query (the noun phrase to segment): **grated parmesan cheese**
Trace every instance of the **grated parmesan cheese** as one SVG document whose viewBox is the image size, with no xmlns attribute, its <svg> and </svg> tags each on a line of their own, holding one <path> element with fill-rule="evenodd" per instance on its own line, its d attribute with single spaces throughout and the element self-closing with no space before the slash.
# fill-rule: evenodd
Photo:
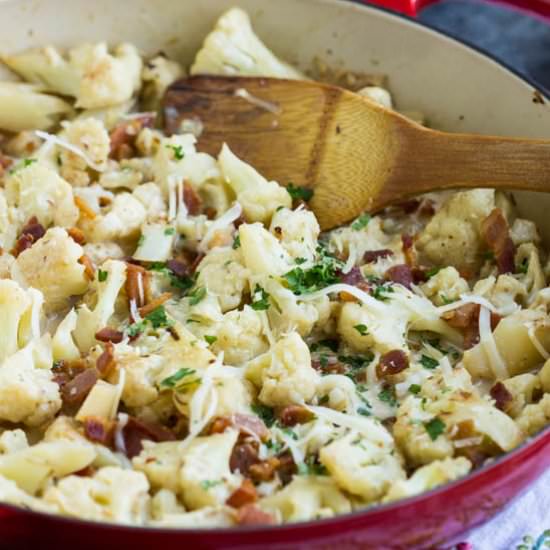
<svg viewBox="0 0 550 550">
<path fill-rule="evenodd" d="M 493 373 L 497 379 L 505 379 L 509 377 L 509 374 L 506 365 L 501 357 L 495 342 L 490 323 L 490 311 L 485 307 L 481 307 L 479 315 L 479 323 L 480 343 Z"/>
<path fill-rule="evenodd" d="M 223 215 L 218 218 L 211 224 L 201 242 L 199 246 L 199 250 L 205 252 L 208 244 L 216 232 L 229 226 L 242 215 L 242 207 L 239 202 L 235 202 Z"/>
</svg>

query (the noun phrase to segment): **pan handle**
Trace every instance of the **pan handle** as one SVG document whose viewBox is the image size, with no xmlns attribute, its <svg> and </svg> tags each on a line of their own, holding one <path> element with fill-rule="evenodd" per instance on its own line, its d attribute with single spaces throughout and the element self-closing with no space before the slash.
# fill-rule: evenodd
<svg viewBox="0 0 550 550">
<path fill-rule="evenodd" d="M 367 3 L 371 3 L 401 13 L 415 17 L 424 7 L 438 2 L 438 0 L 363 0 Z M 541 17 L 550 23 L 550 0 L 492 0 L 498 3 L 506 4 L 528 13 Z"/>
</svg>

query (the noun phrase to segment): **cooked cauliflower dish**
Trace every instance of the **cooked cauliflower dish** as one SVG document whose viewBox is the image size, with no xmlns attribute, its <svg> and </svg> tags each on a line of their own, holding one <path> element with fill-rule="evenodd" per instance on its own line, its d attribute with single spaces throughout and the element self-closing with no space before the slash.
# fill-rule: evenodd
<svg viewBox="0 0 550 550">
<path fill-rule="evenodd" d="M 313 192 L 297 183 L 270 181 L 224 145 L 215 158 L 196 147 L 201 122 L 188 120 L 175 135 L 164 135 L 159 107 L 166 87 L 185 74 L 260 75 L 299 79 L 307 76 L 276 57 L 253 31 L 247 13 L 235 7 L 221 16 L 189 68 L 162 54 L 147 59 L 132 45 L 83 44 L 64 52 L 52 46 L 0 57 L 19 79 L 0 84 L 0 316 L 7 325 L 0 333 L 0 502 L 88 520 L 177 528 L 277 524 L 325 518 L 407 498 L 460 478 L 519 446 L 550 423 L 550 264 L 534 222 L 519 217 L 512 198 L 489 189 L 429 194 L 391 207 L 375 215 L 364 214 L 345 227 L 322 233 L 308 202 Z M 392 109 L 391 95 L 380 83 L 348 78 L 348 87 Z"/>
</svg>

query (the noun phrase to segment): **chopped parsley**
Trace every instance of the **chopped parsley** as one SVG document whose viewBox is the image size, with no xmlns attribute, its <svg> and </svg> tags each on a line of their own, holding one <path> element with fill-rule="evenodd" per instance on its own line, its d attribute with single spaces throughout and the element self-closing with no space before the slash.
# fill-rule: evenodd
<svg viewBox="0 0 550 550">
<path fill-rule="evenodd" d="M 313 352 L 318 351 L 320 347 L 325 347 L 336 353 L 338 349 L 339 345 L 338 340 L 334 339 L 325 339 L 312 343 L 310 346 L 310 350 Z"/>
<path fill-rule="evenodd" d="M 366 227 L 370 221 L 372 217 L 367 213 L 365 213 L 361 215 L 351 224 L 351 228 L 356 231 L 358 231 Z"/>
<path fill-rule="evenodd" d="M 427 369 L 434 369 L 438 367 L 439 366 L 439 362 L 435 359 L 426 355 L 422 355 L 420 361 L 419 361 L 422 366 Z"/>
<path fill-rule="evenodd" d="M 435 267 L 426 271 L 425 273 L 428 278 L 430 278 L 436 275 L 442 268 L 440 267 Z"/>
<path fill-rule="evenodd" d="M 211 488 L 223 483 L 224 482 L 220 479 L 221 480 L 204 480 L 200 482 L 201 489 L 208 490 Z"/>
<path fill-rule="evenodd" d="M 171 286 L 185 292 L 189 290 L 194 284 L 193 278 L 185 276 L 181 277 L 177 275 L 171 270 L 168 268 L 166 263 L 162 262 L 152 262 L 148 269 L 151 271 L 154 271 L 162 273 L 169 278 Z"/>
<path fill-rule="evenodd" d="M 160 385 L 166 387 L 173 388 L 178 385 L 178 382 L 187 377 L 192 375 L 196 372 L 194 369 L 184 368 L 180 368 L 177 372 L 161 381 Z"/>
<path fill-rule="evenodd" d="M 371 363 L 375 356 L 371 353 L 367 352 L 361 356 L 357 355 L 353 356 L 339 355 L 337 360 L 343 363 L 348 365 L 354 369 L 359 369 L 367 366 Z"/>
<path fill-rule="evenodd" d="M 261 404 L 252 405 L 252 411 L 263 420 L 264 424 L 268 427 L 270 427 L 275 423 L 276 419 L 273 409 L 267 406 Z"/>
<path fill-rule="evenodd" d="M 517 272 L 519 273 L 526 274 L 528 271 L 529 266 L 529 262 L 527 258 L 524 258 L 517 268 Z"/>
<path fill-rule="evenodd" d="M 211 345 L 217 341 L 217 337 L 212 335 L 204 335 L 204 340 L 210 345 Z"/>
<path fill-rule="evenodd" d="M 191 306 L 197 305 L 199 303 L 206 297 L 207 292 L 205 287 L 197 287 L 189 294 L 190 300 L 189 302 Z"/>
<path fill-rule="evenodd" d="M 299 186 L 295 186 L 293 183 L 289 183 L 286 188 L 286 189 L 290 196 L 294 200 L 302 200 L 307 202 L 312 198 L 313 194 L 313 190 L 303 187 Z"/>
<path fill-rule="evenodd" d="M 445 431 L 446 427 L 445 423 L 440 419 L 440 418 L 436 417 L 431 420 L 423 423 L 424 426 L 432 441 L 434 441 Z"/>
<path fill-rule="evenodd" d="M 166 227 L 164 231 L 164 235 L 169 236 L 174 235 L 175 233 L 175 228 L 171 227 Z"/>
<path fill-rule="evenodd" d="M 364 336 L 368 334 L 368 330 L 366 325 L 362 324 L 358 324 L 353 327 L 360 335 Z"/>
<path fill-rule="evenodd" d="M 299 257 L 295 259 L 295 263 L 298 265 L 300 265 L 306 262 L 307 260 L 308 259 L 301 257 Z"/>
<path fill-rule="evenodd" d="M 409 392 L 416 395 L 417 394 L 421 391 L 421 386 L 417 384 L 411 384 L 411 385 L 408 389 Z"/>
<path fill-rule="evenodd" d="M 104 282 L 107 280 L 108 276 L 108 272 L 100 269 L 98 271 L 98 281 L 100 282 Z"/>
<path fill-rule="evenodd" d="M 299 439 L 298 436 L 294 430 L 293 430 L 289 427 L 283 427 L 279 426 L 280 430 L 287 435 L 292 439 L 297 441 Z"/>
<path fill-rule="evenodd" d="M 482 258 L 486 260 L 491 261 L 495 260 L 495 256 L 493 251 L 487 251 L 482 254 Z"/>
<path fill-rule="evenodd" d="M 177 161 L 182 160 L 185 156 L 184 152 L 183 151 L 183 147 L 180 145 L 175 145 L 167 144 L 166 147 L 172 150 L 174 155 L 174 157 Z"/>
<path fill-rule="evenodd" d="M 389 299 L 389 298 L 386 294 L 395 292 L 390 283 L 382 283 L 375 286 L 372 291 L 372 296 L 376 299 L 381 301 L 385 301 Z"/>
<path fill-rule="evenodd" d="M 277 453 L 283 448 L 283 444 L 279 442 L 270 439 L 265 443 L 266 447 L 276 454 Z"/>
<path fill-rule="evenodd" d="M 253 296 L 253 300 L 251 304 L 252 309 L 259 311 L 267 310 L 270 306 L 269 299 L 269 295 L 260 285 L 256 285 Z"/>
<path fill-rule="evenodd" d="M 128 328 L 127 331 L 128 336 L 132 338 L 137 336 L 143 332 L 146 328 L 147 324 L 145 320 L 131 324 Z"/>
<path fill-rule="evenodd" d="M 241 244 L 240 239 L 240 235 L 237 233 L 233 241 L 232 248 L 235 250 L 239 248 L 240 248 Z"/>
<path fill-rule="evenodd" d="M 137 336 L 146 330 L 148 322 L 155 328 L 169 327 L 173 325 L 173 321 L 167 317 L 164 306 L 161 305 L 156 308 L 147 315 L 140 321 L 132 324 L 128 327 L 127 332 L 130 337 L 134 337 Z"/>
<path fill-rule="evenodd" d="M 9 171 L 9 174 L 13 174 L 20 170 L 29 166 L 37 162 L 37 159 L 31 158 L 27 158 L 22 160 L 19 164 Z"/>
<path fill-rule="evenodd" d="M 372 413 L 366 408 L 362 407 L 360 407 L 357 409 L 357 413 L 363 416 L 371 416 Z"/>
<path fill-rule="evenodd" d="M 324 405 L 328 403 L 329 401 L 329 396 L 327 395 L 323 395 L 320 399 L 319 397 L 318 404 L 320 405 Z"/>
<path fill-rule="evenodd" d="M 287 283 L 288 288 L 296 295 L 311 293 L 336 283 L 340 281 L 339 273 L 342 265 L 342 262 L 328 253 L 323 246 L 319 246 L 317 249 L 319 256 L 318 262 L 310 268 L 306 269 L 297 267 L 288 272 L 283 276 Z"/>
<path fill-rule="evenodd" d="M 314 456 L 310 456 L 305 459 L 305 462 L 298 464 L 297 471 L 298 475 L 312 475 L 317 476 L 328 475 L 328 470 L 324 465 L 320 464 L 316 461 Z"/>
<path fill-rule="evenodd" d="M 397 406 L 397 401 L 394 388 L 392 387 L 387 387 L 378 393 L 378 397 L 380 401 L 384 402 L 393 407 Z"/>
</svg>

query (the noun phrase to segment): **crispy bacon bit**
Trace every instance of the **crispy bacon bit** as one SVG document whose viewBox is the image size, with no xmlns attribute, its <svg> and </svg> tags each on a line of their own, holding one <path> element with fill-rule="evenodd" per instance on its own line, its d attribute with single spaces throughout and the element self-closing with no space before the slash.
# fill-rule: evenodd
<svg viewBox="0 0 550 550">
<path fill-rule="evenodd" d="M 202 209 L 203 201 L 198 193 L 189 181 L 185 180 L 183 183 L 183 201 L 190 215 L 197 215 L 201 213 Z"/>
<path fill-rule="evenodd" d="M 95 474 L 97 470 L 93 466 L 89 465 L 84 468 L 73 473 L 73 475 L 76 475 L 80 477 L 91 477 Z"/>
<path fill-rule="evenodd" d="M 386 353 L 381 357 L 376 369 L 376 372 L 379 379 L 384 378 L 388 376 L 397 374 L 405 370 L 409 367 L 409 361 L 407 355 L 401 350 L 393 350 Z"/>
<path fill-rule="evenodd" d="M 81 216 L 85 217 L 89 219 L 93 219 L 96 217 L 96 213 L 94 211 L 81 197 L 75 196 L 74 198 L 74 202 L 80 212 Z"/>
<path fill-rule="evenodd" d="M 78 262 L 84 266 L 84 273 L 88 280 L 93 281 L 95 277 L 95 268 L 91 260 L 87 255 L 84 255 L 79 258 Z"/>
<path fill-rule="evenodd" d="M 246 223 L 246 220 L 242 213 L 233 223 L 235 229 L 238 229 L 241 224 Z"/>
<path fill-rule="evenodd" d="M 248 504 L 238 509 L 237 517 L 236 520 L 239 525 L 247 526 L 262 525 L 271 525 L 275 524 L 275 518 L 270 514 L 262 510 L 253 504 Z"/>
<path fill-rule="evenodd" d="M 288 484 L 296 473 L 297 469 L 292 456 L 289 451 L 283 454 L 278 456 L 279 464 L 277 468 L 277 473 L 279 477 L 284 485 Z"/>
<path fill-rule="evenodd" d="M 256 435 L 260 440 L 265 441 L 270 438 L 270 433 L 264 422 L 259 417 L 252 415 L 237 413 L 232 416 L 232 421 L 234 426 L 239 429 L 242 433 L 249 434 L 251 433 Z"/>
<path fill-rule="evenodd" d="M 138 308 L 145 306 L 145 289 L 147 273 L 143 267 L 131 263 L 127 263 L 127 267 L 125 289 L 129 304 L 133 301 Z M 143 290 L 143 294 L 140 290 L 140 284 L 139 280 L 141 277 L 141 283 Z M 132 323 L 136 320 L 132 318 Z"/>
<path fill-rule="evenodd" d="M 155 118 L 154 113 L 147 113 L 131 120 L 125 121 L 115 127 L 110 134 L 110 157 L 116 160 L 120 160 L 134 156 L 134 147 L 136 137 L 143 128 L 152 126 Z"/>
<path fill-rule="evenodd" d="M 414 240 L 413 236 L 407 234 L 403 234 L 401 238 L 402 242 L 402 248 L 405 258 L 406 264 L 412 268 L 413 267 L 417 266 L 417 260 L 416 251 L 414 247 Z"/>
<path fill-rule="evenodd" d="M 260 462 L 257 447 L 250 443 L 244 442 L 242 443 L 237 443 L 233 449 L 230 459 L 230 468 L 232 472 L 239 471 L 244 476 L 249 476 L 249 469 L 252 465 Z"/>
<path fill-rule="evenodd" d="M 425 269 L 418 267 L 414 267 L 411 269 L 414 283 L 417 284 L 424 282 L 426 282 L 429 278 Z"/>
<path fill-rule="evenodd" d="M 175 275 L 181 278 L 189 276 L 189 268 L 187 264 L 182 261 L 176 259 L 172 259 L 167 261 L 166 265 L 169 270 Z"/>
<path fill-rule="evenodd" d="M 433 201 L 429 199 L 424 199 L 421 204 L 420 209 L 419 207 L 418 214 L 421 216 L 430 217 L 434 215 L 435 213 L 435 208 L 434 201 Z"/>
<path fill-rule="evenodd" d="M 0 177 L 2 176 L 5 170 L 11 166 L 13 162 L 10 158 L 5 156 L 0 153 Z"/>
<path fill-rule="evenodd" d="M 216 434 L 223 433 L 228 427 L 232 426 L 232 422 L 230 418 L 226 416 L 221 417 L 217 417 L 212 423 L 209 430 L 209 434 Z"/>
<path fill-rule="evenodd" d="M 98 380 L 98 374 L 95 368 L 88 368 L 76 376 L 61 387 L 61 394 L 62 398 L 65 403 L 77 403 L 84 399 L 84 398 L 89 392 Z"/>
<path fill-rule="evenodd" d="M 87 439 L 91 441 L 97 442 L 107 446 L 111 446 L 113 442 L 115 424 L 114 422 L 101 417 L 87 417 L 84 421 L 84 433 Z"/>
<path fill-rule="evenodd" d="M 97 332 L 96 332 L 95 336 L 96 340 L 103 342 L 111 342 L 115 344 L 122 342 L 124 336 L 122 332 L 110 327 L 105 327 Z"/>
<path fill-rule="evenodd" d="M 144 317 L 149 314 L 167 301 L 172 297 L 172 293 L 168 292 L 165 292 L 147 304 L 139 308 L 139 312 L 142 317 Z"/>
<path fill-rule="evenodd" d="M 461 330 L 464 336 L 464 349 L 471 349 L 479 340 L 479 317 L 480 305 L 469 303 L 442 314 L 442 318 L 452 327 Z M 491 312 L 491 329 L 494 330 L 502 317 L 497 314 Z"/>
<path fill-rule="evenodd" d="M 258 499 L 258 495 L 255 487 L 249 478 L 245 478 L 242 483 L 240 487 L 233 492 L 227 500 L 226 504 L 234 508 L 240 508 L 246 505 L 254 502 Z"/>
<path fill-rule="evenodd" d="M 256 464 L 252 464 L 249 469 L 249 475 L 251 479 L 257 482 L 262 482 L 271 480 L 280 464 L 279 459 L 275 457 L 271 457 L 266 460 L 260 462 Z"/>
<path fill-rule="evenodd" d="M 417 199 L 411 199 L 406 201 L 401 202 L 396 205 L 397 207 L 402 209 L 405 214 L 411 214 L 416 211 L 419 207 L 421 202 Z"/>
<path fill-rule="evenodd" d="M 217 211 L 215 208 L 211 207 L 205 207 L 203 211 L 205 215 L 206 215 L 208 220 L 214 220 L 217 216 Z"/>
<path fill-rule="evenodd" d="M 402 285 L 410 289 L 414 281 L 411 269 L 408 265 L 402 264 L 393 266 L 386 271 L 385 276 L 386 279 L 391 281 Z"/>
<path fill-rule="evenodd" d="M 497 382 L 490 390 L 491 397 L 495 400 L 495 404 L 497 408 L 505 412 L 507 411 L 511 404 L 513 400 L 513 396 L 510 392 L 502 382 Z"/>
<path fill-rule="evenodd" d="M 84 245 L 86 244 L 86 240 L 83 232 L 79 228 L 73 227 L 68 229 L 67 228 L 67 232 L 72 239 L 78 244 L 80 245 Z"/>
<path fill-rule="evenodd" d="M 510 236 L 508 224 L 502 212 L 499 208 L 495 208 L 488 217 L 484 219 L 481 225 L 481 233 L 488 247 L 494 254 L 498 270 L 500 274 L 514 272 L 514 266 L 515 246 Z"/>
<path fill-rule="evenodd" d="M 302 406 L 298 405 L 290 405 L 283 408 L 277 415 L 278 420 L 285 426 L 293 426 L 297 424 L 303 424 L 311 421 L 314 417 L 313 413 L 306 408 Z"/>
<path fill-rule="evenodd" d="M 359 283 L 364 281 L 364 278 L 359 267 L 354 266 L 350 271 L 342 276 L 342 283 L 351 285 L 355 286 Z"/>
<path fill-rule="evenodd" d="M 114 346 L 111 342 L 107 342 L 104 350 L 98 358 L 96 362 L 96 367 L 101 377 L 104 378 L 110 374 L 114 368 L 116 363 L 114 356 Z"/>
<path fill-rule="evenodd" d="M 378 261 L 378 259 L 384 259 L 388 257 L 393 256 L 393 251 L 386 249 L 376 250 L 366 251 L 364 255 L 363 259 L 365 263 L 374 263 Z"/>
<path fill-rule="evenodd" d="M 194 273 L 202 260 L 205 256 L 206 255 L 202 253 L 198 253 L 191 263 L 189 267 L 189 272 Z"/>
<path fill-rule="evenodd" d="M 31 247 L 34 241 L 31 235 L 21 235 L 18 239 L 12 251 L 12 255 L 16 257 L 20 254 L 25 250 Z"/>
<path fill-rule="evenodd" d="M 140 453 L 143 447 L 142 440 L 150 440 L 155 442 L 172 441 L 176 439 L 174 433 L 161 425 L 146 421 L 130 416 L 123 429 L 122 434 L 124 441 L 124 447 L 128 458 L 132 458 Z"/>
<path fill-rule="evenodd" d="M 37 218 L 34 216 L 30 218 L 22 229 L 21 233 L 12 251 L 12 254 L 17 257 L 20 253 L 29 248 L 37 241 L 45 235 L 46 231 L 44 227 L 39 223 Z"/>
</svg>

